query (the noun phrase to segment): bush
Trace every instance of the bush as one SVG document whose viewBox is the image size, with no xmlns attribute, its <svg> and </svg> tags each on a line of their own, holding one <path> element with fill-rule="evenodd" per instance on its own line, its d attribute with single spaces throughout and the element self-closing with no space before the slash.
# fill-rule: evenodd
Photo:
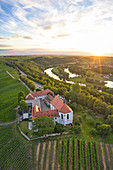
<svg viewBox="0 0 113 170">
<path fill-rule="evenodd" d="M 43 91 L 39 88 L 37 88 L 36 91 Z"/>
<path fill-rule="evenodd" d="M 102 122 L 101 121 L 97 121 L 95 126 L 97 129 L 97 126 L 102 124 Z"/>
<path fill-rule="evenodd" d="M 54 127 L 54 132 L 59 133 L 65 132 L 64 131 L 64 125 L 60 124 L 56 122 L 55 129 Z"/>
<path fill-rule="evenodd" d="M 103 125 L 98 125 L 97 127 L 97 131 L 100 136 L 103 137 L 104 137 L 110 134 L 112 130 L 111 126 L 107 124 L 101 124 Z"/>
<path fill-rule="evenodd" d="M 97 134 L 97 130 L 94 128 L 90 131 L 91 135 L 96 136 Z"/>
<path fill-rule="evenodd" d="M 75 134 L 77 134 L 81 133 L 82 130 L 80 126 L 78 125 L 74 126 L 73 125 L 73 130 Z"/>
</svg>

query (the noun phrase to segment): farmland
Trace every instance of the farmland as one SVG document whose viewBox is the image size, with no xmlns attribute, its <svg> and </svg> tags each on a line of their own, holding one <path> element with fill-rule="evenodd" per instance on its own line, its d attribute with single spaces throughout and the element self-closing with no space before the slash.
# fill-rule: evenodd
<svg viewBox="0 0 113 170">
<path fill-rule="evenodd" d="M 52 141 L 37 143 L 38 144 L 33 144 L 34 146 L 34 169 L 38 169 L 42 170 L 46 169 L 47 170 L 75 170 L 73 169 L 80 170 L 94 170 L 113 169 L 113 161 L 112 163 L 113 155 L 113 145 L 103 144 L 104 143 L 99 143 L 77 139 L 73 138 L 69 138 L 69 139 L 56 140 Z"/>
<path fill-rule="evenodd" d="M 9 125 L 4 127 L 0 127 L 0 169 L 32 169 L 31 152 L 31 148 L 30 144 L 29 144 L 23 139 L 22 139 L 20 135 L 16 129 L 16 125 L 14 123 L 13 125 Z"/>
<path fill-rule="evenodd" d="M 15 109 L 18 104 L 17 102 L 17 98 L 19 91 L 24 91 L 26 95 L 28 92 L 28 91 L 21 83 L 17 78 L 18 78 L 18 76 L 17 71 L 12 68 L 2 64 L 0 64 L 0 94 L 1 98 L 0 96 L 0 122 L 10 121 L 15 119 L 16 117 L 16 111 Z M 8 72 L 11 73 L 15 78 L 14 80 L 6 71 L 10 71 Z"/>
</svg>

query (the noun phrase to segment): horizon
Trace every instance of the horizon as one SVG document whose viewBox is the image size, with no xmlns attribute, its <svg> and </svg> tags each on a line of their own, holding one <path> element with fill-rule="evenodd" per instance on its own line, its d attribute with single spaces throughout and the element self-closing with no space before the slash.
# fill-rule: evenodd
<svg viewBox="0 0 113 170">
<path fill-rule="evenodd" d="M 91 56 L 98 56 L 113 57 L 113 50 L 112 46 L 113 42 L 113 17 L 112 13 L 113 9 L 113 0 L 105 0 L 103 3 L 103 0 L 58 0 L 57 2 L 52 0 L 39 0 L 37 3 L 37 0 L 32 1 L 32 0 L 27 1 L 15 0 L 1 0 L 0 3 L 0 56 L 23 56 L 30 55 L 28 56 L 37 55 L 54 55 Z"/>
</svg>

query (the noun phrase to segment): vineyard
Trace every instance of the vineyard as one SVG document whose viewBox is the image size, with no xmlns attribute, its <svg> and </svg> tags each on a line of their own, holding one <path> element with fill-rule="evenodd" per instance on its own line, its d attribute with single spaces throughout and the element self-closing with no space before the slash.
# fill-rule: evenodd
<svg viewBox="0 0 113 170">
<path fill-rule="evenodd" d="M 15 125 L 7 125 L 9 126 L 1 127 L 0 128 L 0 169 L 6 170 L 13 169 L 32 169 L 31 159 L 30 154 L 30 148 L 29 144 L 25 143 L 19 136 L 17 136 L 16 132 Z"/>
<path fill-rule="evenodd" d="M 34 169 L 47 170 L 105 170 L 113 170 L 113 145 L 110 145 L 101 143 L 97 143 L 93 141 L 86 141 L 73 138 L 68 139 L 58 140 L 45 142 L 34 144 L 33 143 L 34 149 Z"/>
</svg>

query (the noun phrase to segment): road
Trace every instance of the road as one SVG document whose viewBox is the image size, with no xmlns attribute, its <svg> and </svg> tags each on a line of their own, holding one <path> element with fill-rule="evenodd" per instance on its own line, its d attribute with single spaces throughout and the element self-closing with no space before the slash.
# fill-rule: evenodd
<svg viewBox="0 0 113 170">
<path fill-rule="evenodd" d="M 32 80 L 35 84 L 36 88 L 38 88 L 43 89 L 43 85 L 40 84 Z M 27 78 L 27 74 L 25 74 L 21 69 L 20 71 L 22 76 L 26 76 Z"/>
</svg>

